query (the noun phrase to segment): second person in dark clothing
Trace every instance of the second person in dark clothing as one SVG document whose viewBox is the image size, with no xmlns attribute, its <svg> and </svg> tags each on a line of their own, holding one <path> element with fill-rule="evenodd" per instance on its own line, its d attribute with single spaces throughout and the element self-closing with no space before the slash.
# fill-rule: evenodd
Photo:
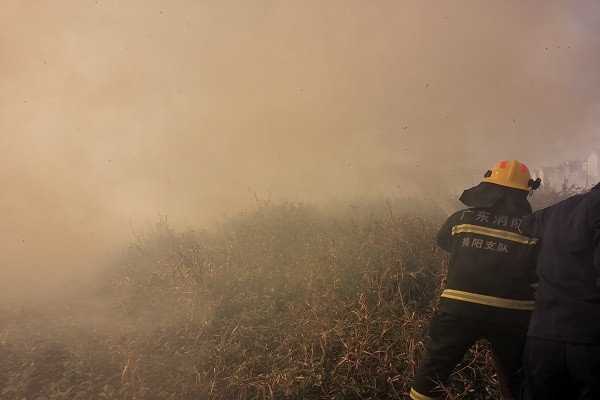
<svg viewBox="0 0 600 400">
<path fill-rule="evenodd" d="M 445 289 L 441 295 L 439 306 L 430 323 L 426 354 L 414 377 L 410 393 L 411 400 L 432 400 L 441 395 L 440 386 L 445 385 L 450 374 L 472 345 L 480 338 L 487 339 L 504 370 L 511 391 L 516 397 L 520 391 L 523 353 L 529 321 L 534 303 L 534 291 L 531 286 L 537 279 L 535 272 L 536 258 L 536 240 L 520 234 L 518 228 L 522 218 L 532 211 L 526 195 L 540 184 L 531 180 L 529 171 L 525 165 L 515 160 L 502 161 L 484 175 L 485 179 L 478 185 L 463 192 L 460 200 L 470 208 L 456 212 L 447 219 L 437 235 L 437 244 L 450 253 L 449 263 Z"/>
<path fill-rule="evenodd" d="M 540 238 L 541 246 L 537 270 L 540 280 L 525 351 L 525 369 L 528 399 L 539 400 L 569 399 L 588 400 L 600 400 L 600 183 L 587 193 L 574 196 L 526 217 L 521 223 L 520 230 L 525 234 Z"/>
</svg>

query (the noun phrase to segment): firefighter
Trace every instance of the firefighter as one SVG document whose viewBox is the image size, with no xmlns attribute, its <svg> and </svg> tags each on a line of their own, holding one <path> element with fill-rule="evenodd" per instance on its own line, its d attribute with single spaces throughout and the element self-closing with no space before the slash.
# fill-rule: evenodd
<svg viewBox="0 0 600 400">
<path fill-rule="evenodd" d="M 502 365 L 508 385 L 515 397 L 520 393 L 522 362 L 527 330 L 534 303 L 534 290 L 531 285 L 538 279 L 535 273 L 537 240 L 520 234 L 518 228 L 521 219 L 532 211 L 526 196 L 539 186 L 539 180 L 533 181 L 526 166 L 515 159 L 500 162 L 486 172 L 481 183 L 463 192 L 459 200 L 469 207 L 450 215 L 437 234 L 437 243 L 444 250 L 450 253 L 446 284 L 440 298 L 439 305 L 430 322 L 425 356 L 415 374 L 410 392 L 410 398 L 416 400 L 436 399 L 440 396 L 450 374 L 471 346 L 480 338 L 487 339 L 495 355 Z"/>
<path fill-rule="evenodd" d="M 526 345 L 524 361 L 527 398 L 548 400 L 559 399 L 600 399 L 600 183 L 586 193 L 576 195 L 524 218 L 520 227 L 522 233 L 540 238 L 541 247 L 536 270 L 540 280 Z"/>
</svg>

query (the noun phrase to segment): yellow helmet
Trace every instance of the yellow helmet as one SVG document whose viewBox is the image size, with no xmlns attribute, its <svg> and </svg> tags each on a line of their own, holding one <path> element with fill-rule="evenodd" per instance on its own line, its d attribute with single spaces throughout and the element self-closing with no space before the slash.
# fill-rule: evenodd
<svg viewBox="0 0 600 400">
<path fill-rule="evenodd" d="M 533 181 L 531 178 L 529 170 L 526 165 L 523 164 L 516 160 L 504 160 L 495 165 L 492 170 L 488 170 L 484 176 L 484 182 L 486 182 L 523 190 L 535 189 L 539 186 L 539 182 Z"/>
</svg>

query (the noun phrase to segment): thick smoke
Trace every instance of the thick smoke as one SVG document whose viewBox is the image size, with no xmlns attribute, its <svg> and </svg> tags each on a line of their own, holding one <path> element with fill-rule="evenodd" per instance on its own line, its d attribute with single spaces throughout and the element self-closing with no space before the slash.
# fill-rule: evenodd
<svg viewBox="0 0 600 400">
<path fill-rule="evenodd" d="M 586 156 L 589 147 L 598 147 L 600 32 L 599 6 L 594 2 L 378 2 L 257 2 L 135 1 L 27 2 L 12 0 L 0 2 L 0 150 L 0 205 L 4 212 L 0 232 L 1 282 L 20 293 L 22 284 L 35 283 L 36 290 L 43 290 L 87 274 L 107 253 L 129 239 L 132 229 L 141 229 L 164 214 L 177 224 L 196 225 L 252 206 L 256 196 L 316 201 L 374 193 L 428 194 L 433 186 L 449 190 L 478 181 L 483 171 L 502 158 L 516 158 L 534 167 Z"/>
</svg>

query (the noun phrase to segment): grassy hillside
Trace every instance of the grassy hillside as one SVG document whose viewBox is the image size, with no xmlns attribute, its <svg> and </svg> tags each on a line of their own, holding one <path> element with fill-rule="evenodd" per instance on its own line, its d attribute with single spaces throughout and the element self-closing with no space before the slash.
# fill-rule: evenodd
<svg viewBox="0 0 600 400">
<path fill-rule="evenodd" d="M 97 283 L 55 301 L 0 308 L 0 398 L 5 400 L 82 399 L 389 399 L 402 397 L 408 392 L 411 378 L 422 355 L 428 321 L 440 292 L 440 283 L 447 264 L 447 255 L 434 244 L 435 234 L 446 216 L 429 202 L 394 198 L 366 201 L 358 205 L 315 206 L 299 202 L 258 202 L 254 210 L 200 230 L 171 228 L 166 218 L 136 235 L 122 256 L 100 276 Z M 495 399 L 498 392 L 487 349 L 483 342 L 474 348 L 452 377 L 448 398 Z"/>
</svg>

